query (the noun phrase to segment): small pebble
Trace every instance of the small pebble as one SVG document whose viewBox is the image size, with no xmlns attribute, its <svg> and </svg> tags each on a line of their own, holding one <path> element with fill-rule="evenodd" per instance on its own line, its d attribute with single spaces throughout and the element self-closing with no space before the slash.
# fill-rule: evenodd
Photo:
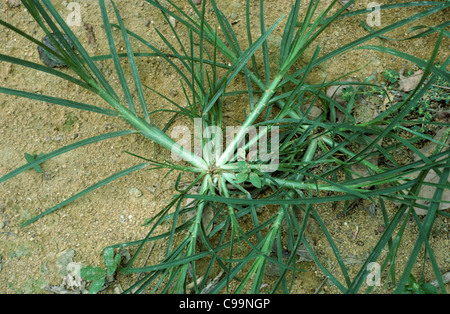
<svg viewBox="0 0 450 314">
<path fill-rule="evenodd" d="M 169 19 L 170 24 L 174 27 L 176 26 L 176 21 L 174 17 L 172 16 L 170 16 Z"/>
<path fill-rule="evenodd" d="M 127 191 L 129 191 L 130 195 L 135 197 L 138 198 L 142 196 L 143 195 L 142 191 L 138 190 L 140 189 L 135 188 L 131 188 Z"/>
<path fill-rule="evenodd" d="M 193 0 L 193 3 L 196 5 L 200 5 L 201 4 L 201 0 Z"/>
</svg>

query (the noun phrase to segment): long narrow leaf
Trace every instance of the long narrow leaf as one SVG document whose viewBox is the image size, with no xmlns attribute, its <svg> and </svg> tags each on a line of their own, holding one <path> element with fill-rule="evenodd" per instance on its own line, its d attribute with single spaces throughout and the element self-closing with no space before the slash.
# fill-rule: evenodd
<svg viewBox="0 0 450 314">
<path fill-rule="evenodd" d="M 266 41 L 267 37 L 271 34 L 274 29 L 280 22 L 282 18 L 281 17 L 263 34 L 240 56 L 229 70 L 226 76 L 222 80 L 224 85 L 223 89 L 227 86 L 242 69 L 246 64 L 247 62 L 260 46 Z M 212 97 L 209 103 L 203 111 L 203 114 L 207 113 L 211 108 L 219 97 L 223 91 L 218 91 L 214 97 Z"/>
<path fill-rule="evenodd" d="M 131 167 L 115 174 L 91 186 L 76 194 L 64 201 L 58 204 L 31 219 L 24 223 L 21 227 L 25 227 L 30 224 L 51 213 L 59 209 L 80 198 L 92 191 L 101 187 L 119 178 L 129 174 L 136 171 L 143 169 L 149 164 L 145 163 L 141 163 L 141 164 Z"/>
<path fill-rule="evenodd" d="M 52 4 L 49 0 L 41 0 L 47 9 L 66 35 L 70 38 L 76 50 L 81 55 L 81 59 L 85 62 L 94 75 L 105 89 L 116 101 L 118 97 L 114 90 L 103 75 L 97 66 L 73 32 L 56 10 Z M 89 82 L 94 84 L 96 82 Z"/>
<path fill-rule="evenodd" d="M 111 1 L 116 14 L 117 19 L 119 23 L 127 53 L 129 63 L 137 92 L 142 110 L 146 121 L 150 123 L 147 104 L 145 98 L 137 65 L 129 38 L 123 22 L 119 12 L 116 6 L 113 1 Z"/>
<path fill-rule="evenodd" d="M 123 131 L 118 131 L 88 138 L 66 146 L 58 149 L 50 153 L 39 156 L 31 162 L 28 163 L 20 167 L 1 177 L 0 178 L 0 184 L 23 172 L 32 168 L 42 163 L 55 157 L 70 151 L 74 149 L 88 145 L 108 139 L 137 133 L 137 131 L 133 130 L 127 130 Z"/>
<path fill-rule="evenodd" d="M 0 93 L 8 94 L 10 95 L 23 97 L 36 100 L 55 104 L 71 108 L 77 109 L 99 113 L 110 116 L 116 116 L 119 114 L 113 110 L 90 105 L 75 101 L 60 98 L 44 95 L 29 92 L 18 90 L 0 87 Z"/>
<path fill-rule="evenodd" d="M 99 0 L 102 18 L 103 19 L 104 27 L 108 42 L 111 54 L 121 86 L 123 91 L 130 110 L 132 113 L 136 113 L 136 110 L 133 99 L 126 80 L 117 51 L 114 39 L 113 38 L 112 31 L 108 16 L 106 9 L 104 0 Z"/>
</svg>

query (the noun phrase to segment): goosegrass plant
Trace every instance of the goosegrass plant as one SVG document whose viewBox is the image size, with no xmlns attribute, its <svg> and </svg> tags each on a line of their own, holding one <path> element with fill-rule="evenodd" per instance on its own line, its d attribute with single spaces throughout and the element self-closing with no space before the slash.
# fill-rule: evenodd
<svg viewBox="0 0 450 314">
<path fill-rule="evenodd" d="M 428 27 L 421 35 L 437 35 L 435 47 L 428 61 L 386 47 L 366 44 L 369 40 L 447 9 L 450 3 L 429 1 L 398 3 L 380 6 L 380 11 L 402 8 L 419 8 L 417 13 L 368 33 L 327 53 L 322 53 L 316 41 L 332 24 L 342 19 L 367 15 L 367 10 L 347 10 L 355 1 L 349 1 L 343 6 L 336 0 L 320 9 L 322 1 L 294 1 L 289 12 L 269 26 L 265 26 L 264 1 L 259 1 L 259 13 L 251 12 L 250 0 L 246 0 L 245 21 L 246 43 L 240 42 L 235 29 L 215 0 L 205 1 L 199 6 L 188 0 L 189 13 L 170 0 L 163 4 L 156 0 L 145 1 L 160 11 L 169 24 L 174 40 L 156 28 L 165 48 L 161 49 L 127 28 L 114 1 L 99 0 L 101 15 L 110 50 L 109 55 L 91 57 L 49 0 L 22 0 L 23 4 L 39 26 L 50 38 L 58 51 L 53 51 L 29 34 L 1 19 L 0 24 L 42 48 L 50 55 L 63 61 L 69 69 L 52 69 L 37 63 L 0 54 L 0 60 L 51 74 L 77 85 L 101 99 L 105 107 L 0 86 L 0 92 L 122 119 L 129 123 L 131 129 L 97 135 L 30 159 L 26 164 L 2 176 L 0 183 L 74 149 L 112 138 L 138 133 L 180 157 L 183 161 L 155 160 L 129 152 L 140 161 L 134 166 L 118 172 L 83 190 L 26 222 L 24 227 L 120 177 L 146 169 L 164 169 L 180 173 L 174 185 L 175 195 L 165 207 L 144 223 L 150 230 L 144 239 L 112 245 L 107 248 L 135 247 L 133 258 L 115 271 L 126 275 L 139 274 L 139 279 L 124 292 L 180 293 L 192 290 L 196 293 L 241 292 L 259 293 L 266 279 L 265 274 L 269 263 L 278 268 L 279 274 L 269 291 L 286 293 L 292 290 L 296 273 L 302 271 L 296 263 L 296 253 L 301 246 L 306 249 L 317 266 L 342 293 L 360 292 L 373 262 L 380 263 L 380 270 L 395 287 L 395 292 L 403 292 L 418 259 L 429 262 L 439 284 L 440 292 L 447 292 L 429 239 L 436 216 L 449 214 L 439 208 L 449 187 L 448 176 L 450 170 L 449 151 L 444 139 L 433 139 L 439 143 L 434 153 L 426 157 L 414 144 L 430 137 L 415 130 L 408 139 L 398 135 L 398 128 L 408 131 L 415 121 L 405 121 L 406 116 L 438 78 L 449 82 L 448 57 L 439 68 L 434 63 L 444 38 L 448 37 L 443 25 Z M 403 100 L 368 122 L 356 123 L 351 110 L 356 97 L 350 97 L 348 106 L 344 107 L 326 95 L 326 87 L 342 84 L 372 87 L 369 83 L 327 81 L 312 85 L 307 78 L 313 69 L 339 55 L 357 49 L 370 49 L 408 60 L 426 69 L 420 85 Z M 380 207 L 386 229 L 356 275 L 351 279 L 339 248 L 321 217 L 318 204 L 344 203 L 344 213 L 352 204 L 361 200 L 369 200 Z M 183 106 L 153 88 L 142 84 L 137 58 L 162 58 L 179 75 L 181 88 L 188 105 Z M 224 147 L 219 130 L 226 129 L 224 117 L 226 99 L 243 95 L 249 98 L 243 106 L 243 122 Z M 317 255 L 305 232 L 311 221 L 315 221 L 331 247 L 343 280 Z M 192 149 L 182 146 L 168 135 L 172 123 L 182 116 L 197 124 L 192 137 L 199 139 L 200 148 Z M 412 219 L 420 232 L 405 268 L 397 272 L 397 253 L 407 222 Z M 138 257 L 143 255 L 147 244 L 162 241 L 166 244 L 165 256 L 158 264 L 137 266 Z M 162 129 L 154 123 L 153 117 L 161 111 L 151 108 L 146 97 L 154 92 L 173 107 L 161 109 L 174 114 Z M 95 62 L 112 59 L 121 87 L 120 93 L 114 90 Z M 422 158 L 406 164 L 397 163 L 392 154 L 400 144 Z M 281 43 L 276 54 L 269 54 L 268 38 L 276 28 L 283 30 Z M 418 204 L 420 187 L 429 185 L 436 189 L 428 207 Z M 249 154 L 256 143 L 270 144 L 270 154 Z M 260 36 L 255 39 L 250 26 L 251 18 L 259 21 Z M 386 201 L 396 201 L 401 205 L 392 216 L 388 213 Z M 313 120 L 307 114 L 315 106 L 321 106 L 325 111 Z M 424 179 L 431 170 L 441 175 L 438 183 L 428 182 Z M 133 53 L 134 43 L 145 45 L 149 52 Z M 425 218 L 418 217 L 413 209 L 418 206 L 428 210 Z M 303 67 L 298 61 L 311 49 L 313 55 Z M 235 89 L 237 77 L 245 78 L 245 89 Z M 126 78 L 123 60 L 127 60 L 133 84 Z M 118 39 L 123 41 L 126 53 L 118 53 L 116 45 Z M 383 158 L 387 165 L 377 165 L 370 161 L 371 157 Z M 165 222 L 172 227 L 162 234 L 155 231 Z M 362 165 L 368 172 L 362 175 L 354 170 L 353 165 Z M 344 113 L 344 122 L 335 123 L 336 112 Z M 248 136 L 251 127 L 258 128 L 256 136 Z M 381 251 L 388 249 L 388 254 L 380 261 Z M 114 29 L 120 30 L 120 38 L 114 38 Z M 212 218 L 204 219 L 207 210 L 213 213 Z M 306 103 L 308 110 L 303 113 L 299 108 Z M 381 145 L 383 138 L 394 144 Z M 306 8 L 300 20 L 300 8 Z M 274 210 L 267 209 L 269 205 L 276 205 Z M 215 21 L 209 21 L 210 12 Z"/>
</svg>

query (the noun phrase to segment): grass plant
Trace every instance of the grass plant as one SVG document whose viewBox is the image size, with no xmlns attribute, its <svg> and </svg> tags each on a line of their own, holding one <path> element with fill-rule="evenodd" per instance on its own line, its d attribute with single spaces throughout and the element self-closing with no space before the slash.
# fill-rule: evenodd
<svg viewBox="0 0 450 314">
<path fill-rule="evenodd" d="M 131 129 L 102 134 L 73 143 L 49 153 L 29 158 L 26 164 L 0 177 L 0 184 L 57 156 L 78 148 L 108 139 L 138 133 L 181 157 L 183 162 L 151 160 L 145 156 L 136 156 L 139 161 L 135 166 L 114 174 L 83 190 L 25 223 L 24 227 L 120 177 L 145 169 L 160 168 L 180 172 L 174 187 L 176 193 L 167 206 L 145 222 L 149 231 L 145 239 L 112 245 L 107 248 L 134 247 L 134 255 L 126 266 L 119 267 L 116 271 L 125 274 L 139 273 L 141 278 L 124 292 L 183 293 L 190 287 L 195 293 L 244 292 L 259 293 L 269 263 L 278 268 L 280 274 L 270 291 L 288 293 L 292 288 L 296 273 L 302 271 L 296 263 L 296 252 L 302 244 L 317 266 L 342 293 L 361 293 L 371 262 L 379 262 L 398 292 L 404 291 L 418 258 L 429 260 L 442 293 L 447 292 L 430 241 L 431 230 L 438 214 L 448 217 L 448 213 L 439 209 L 449 188 L 450 157 L 445 139 L 437 139 L 440 145 L 431 155 L 425 156 L 414 144 L 420 140 L 430 140 L 429 136 L 409 127 L 416 122 L 404 120 L 437 79 L 449 82 L 448 57 L 439 68 L 434 64 L 443 40 L 449 36 L 442 24 L 427 28 L 421 36 L 437 33 L 435 48 L 428 61 L 385 47 L 366 44 L 373 38 L 383 38 L 390 31 L 428 17 L 450 7 L 450 3 L 434 1 L 396 3 L 381 6 L 380 10 L 417 7 L 418 13 L 368 33 L 328 53 L 322 53 L 316 39 L 337 20 L 367 14 L 366 10 L 347 10 L 355 1 L 350 0 L 343 7 L 335 0 L 319 12 L 320 1 L 294 1 L 290 11 L 268 27 L 264 19 L 264 1 L 259 1 L 259 38 L 254 38 L 250 25 L 252 14 L 248 0 L 245 13 L 247 42 L 240 42 L 231 22 L 220 10 L 220 3 L 213 0 L 205 1 L 199 6 L 188 0 L 191 15 L 170 0 L 164 6 L 157 0 L 145 0 L 163 14 L 168 23 L 174 18 L 179 26 L 171 28 L 174 41 L 168 35 L 156 30 L 165 47 L 161 49 L 127 28 L 113 1 L 98 0 L 110 52 L 107 56 L 91 57 L 49 0 L 22 0 L 23 4 L 39 26 L 51 39 L 58 51 L 54 51 L 17 27 L 0 19 L 0 24 L 45 50 L 49 54 L 67 64 L 68 70 L 59 70 L 7 55 L 0 55 L 0 60 L 51 74 L 81 87 L 103 101 L 105 107 L 0 86 L 2 93 L 120 118 L 129 123 Z M 356 122 L 352 115 L 353 97 L 346 108 L 326 95 L 326 88 L 339 82 L 308 83 L 308 76 L 313 69 L 339 55 L 355 49 L 372 49 L 402 58 L 425 68 L 421 84 L 403 100 L 368 122 Z M 380 206 L 386 229 L 356 275 L 351 278 L 340 251 L 322 218 L 317 204 L 343 202 L 346 211 L 354 200 L 368 200 Z M 141 74 L 135 59 L 161 57 L 178 75 L 187 103 L 185 107 L 141 82 Z M 222 150 L 219 134 L 214 128 L 225 129 L 223 116 L 225 99 L 241 94 L 248 95 L 247 113 L 240 128 Z M 172 122 L 181 116 L 201 123 L 193 136 L 201 139 L 201 153 L 182 147 L 167 134 Z M 331 248 L 344 279 L 340 280 L 327 264 L 317 256 L 304 232 L 312 219 L 316 222 Z M 397 252 L 406 224 L 412 218 L 419 231 L 415 245 L 399 278 L 395 271 Z M 164 128 L 159 128 L 151 119 L 158 111 L 152 109 L 146 98 L 149 92 L 155 92 L 173 105 L 173 117 Z M 138 267 L 135 262 L 147 243 L 164 241 L 167 246 L 165 257 L 157 264 Z M 276 162 L 266 156 L 248 156 L 253 144 L 264 141 L 278 129 L 278 145 L 272 145 L 269 151 L 278 155 Z M 118 94 L 99 69 L 96 61 L 112 59 L 122 90 Z M 422 159 L 399 165 L 391 155 L 400 144 Z M 268 39 L 275 28 L 282 28 L 282 39 L 275 61 L 269 52 Z M 310 109 L 321 104 L 325 112 L 313 120 L 298 108 L 307 103 Z M 435 188 L 433 196 L 425 199 L 430 206 L 418 205 L 420 188 L 427 185 Z M 396 201 L 401 205 L 392 217 L 387 212 L 385 201 Z M 246 89 L 240 92 L 231 88 L 239 76 L 245 79 Z M 306 65 L 300 67 L 298 60 L 311 48 L 313 53 Z M 168 221 L 172 227 L 167 233 L 156 233 L 157 227 Z M 431 170 L 441 175 L 438 183 L 425 180 Z M 133 47 L 136 42 L 148 48 L 146 53 L 134 53 Z M 371 157 L 384 158 L 389 166 L 380 166 L 371 162 Z M 419 218 L 413 209 L 418 206 L 428 211 L 424 219 Z M 123 60 L 127 60 L 133 85 L 125 75 Z M 368 173 L 364 176 L 354 171 L 353 165 L 361 165 Z M 246 141 L 250 127 L 257 127 L 260 132 Z M 396 133 L 400 127 L 413 136 L 404 139 Z M 258 214 L 267 205 L 277 205 L 275 211 Z M 116 43 L 121 39 L 127 53 L 118 53 Z M 206 222 L 203 213 L 209 209 L 213 210 L 213 218 Z M 342 112 L 345 120 L 336 124 L 335 112 Z M 214 12 L 215 22 L 207 22 L 206 12 Z M 180 186 L 181 178 L 191 180 L 187 187 Z M 306 6 L 305 15 L 299 20 L 300 6 Z M 379 258 L 383 249 L 389 252 L 380 263 Z M 120 39 L 114 37 L 113 29 L 120 30 Z M 356 143 L 361 148 L 355 152 L 351 148 Z M 190 192 L 194 186 L 199 188 L 198 194 Z M 425 257 L 419 257 L 421 248 L 425 250 Z M 388 140 L 389 145 L 380 145 L 381 140 Z M 287 248 L 289 255 L 284 257 L 283 247 Z M 64 38 L 69 37 L 74 49 Z M 315 171 L 319 164 L 322 171 Z"/>
</svg>

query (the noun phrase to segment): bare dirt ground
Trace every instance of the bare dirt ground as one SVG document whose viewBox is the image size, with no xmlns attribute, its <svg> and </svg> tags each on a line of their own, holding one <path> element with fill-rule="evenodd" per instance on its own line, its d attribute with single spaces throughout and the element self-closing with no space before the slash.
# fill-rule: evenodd
<svg viewBox="0 0 450 314">
<path fill-rule="evenodd" d="M 103 266 L 100 251 L 108 245 L 141 239 L 149 230 L 141 224 L 165 206 L 173 194 L 173 183 L 177 174 L 171 174 L 164 179 L 165 171 L 143 171 L 124 177 L 41 219 L 26 228 L 19 228 L 22 223 L 85 188 L 114 173 L 138 163 L 137 159 L 123 152 L 126 150 L 144 156 L 159 158 L 169 155 L 147 140 L 134 134 L 74 150 L 43 164 L 43 174 L 30 170 L 0 185 L 0 293 L 49 293 L 44 287 L 61 284 L 67 263 L 72 261 L 86 265 Z M 78 140 L 109 131 L 128 129 L 126 123 L 118 119 L 11 96 L 0 94 L 0 176 L 25 163 L 24 153 L 36 154 L 49 152 Z M 336 218 L 343 204 L 335 206 L 322 206 L 320 213 L 340 249 L 348 259 L 352 276 L 356 274 L 361 263 L 374 246 L 383 227 L 381 214 L 371 218 L 364 209 L 365 204 L 343 217 Z M 79 88 L 46 74 L 0 61 L 0 86 L 63 97 L 101 106 L 99 100 Z M 352 77 L 362 80 L 376 72 L 378 80 L 382 80 L 382 72 L 387 69 L 401 70 L 402 66 L 413 67 L 401 59 L 371 51 L 358 50 L 336 58 L 319 68 L 310 79 L 318 81 L 335 78 L 354 69 L 366 66 Z M 168 26 L 161 14 L 148 4 L 139 0 L 116 1 L 127 27 L 156 45 L 162 44 L 153 27 L 166 33 Z M 81 5 L 82 25 L 71 27 L 91 55 L 108 54 L 108 49 L 97 1 L 78 1 Z M 161 59 L 138 59 L 144 84 L 172 97 L 182 103 L 184 99 L 175 73 Z M 318 39 L 324 53 L 368 33 L 359 25 L 356 17 L 337 23 Z M 36 47 L 6 28 L 0 28 L 0 53 L 40 63 Z M 22 6 L 12 7 L 0 2 L 0 17 L 41 40 L 43 33 Z M 387 42 L 381 44 L 415 55 L 420 58 L 429 58 L 437 36 L 433 35 L 411 41 Z M 302 267 L 308 271 L 299 274 L 293 293 L 314 293 L 325 277 L 312 262 L 302 262 Z M 449 236 L 449 220 L 441 219 L 442 230 L 432 237 L 431 242 L 443 271 L 450 271 Z M 222 0 L 219 4 L 226 16 L 232 18 L 241 38 L 245 42 L 245 0 Z M 290 1 L 271 1 L 265 1 L 267 24 L 272 23 L 283 14 L 287 14 Z M 332 252 L 323 236 L 311 232 L 317 253 L 332 266 Z M 412 222 L 407 229 L 400 256 L 406 258 L 419 233 Z M 381 24 L 390 23 L 410 14 L 414 9 L 393 10 L 381 15 Z M 103 61 L 102 70 L 118 91 L 120 86 L 114 75 L 114 66 L 109 62 Z M 169 105 L 149 92 L 148 102 L 154 109 Z M 158 261 L 164 252 L 162 246 L 153 248 L 148 264 Z M 62 16 L 70 14 L 66 7 L 69 1 L 54 1 Z M 410 28 L 403 28 L 388 34 L 392 38 L 403 38 Z M 258 2 L 254 0 L 252 9 L 254 29 L 257 29 Z M 162 112 L 155 121 L 161 126 L 169 117 Z M 321 291 L 327 293 L 337 293 L 336 289 L 327 283 Z M 439 24 L 449 17 L 442 13 L 438 22 L 435 17 L 428 24 Z M 280 26 L 271 41 L 275 47 L 282 30 Z M 122 287 L 126 287 L 133 279 L 117 278 Z M 355 8 L 364 8 L 369 1 L 360 1 Z M 232 119 L 242 117 L 242 111 L 235 110 Z M 136 44 L 136 52 L 147 51 L 142 45 Z M 389 213 L 394 213 L 396 207 L 390 203 Z M 384 293 L 390 290 L 385 290 L 376 287 L 375 292 Z M 428 273 L 425 280 L 433 280 L 433 274 Z M 380 40 L 372 40 L 370 44 L 380 44 Z M 93 28 L 86 28 L 84 23 L 89 24 Z M 178 4 L 188 7 L 180 0 Z M 306 55 L 302 62 L 308 62 Z"/>
</svg>

